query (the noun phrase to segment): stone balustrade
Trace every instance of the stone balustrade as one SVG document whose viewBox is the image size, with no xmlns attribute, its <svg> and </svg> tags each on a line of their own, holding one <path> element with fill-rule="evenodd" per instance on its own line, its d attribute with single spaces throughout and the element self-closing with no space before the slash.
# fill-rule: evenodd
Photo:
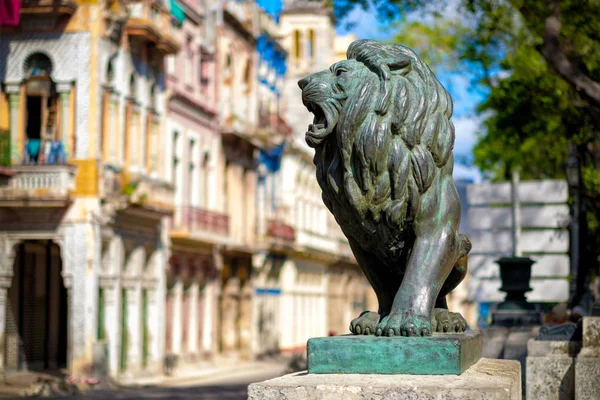
<svg viewBox="0 0 600 400">
<path fill-rule="evenodd" d="M 24 165 L 11 168 L 13 174 L 9 181 L 8 187 L 0 188 L 0 197 L 5 199 L 8 198 L 35 198 L 68 198 L 70 194 L 75 188 L 75 178 L 77 167 L 70 165 Z"/>
<path fill-rule="evenodd" d="M 179 207 L 176 211 L 174 227 L 177 230 L 181 230 L 192 233 L 199 232 L 204 232 L 227 236 L 229 233 L 229 216 L 225 214 L 212 211 L 199 207 L 184 206 L 186 207 Z"/>
</svg>

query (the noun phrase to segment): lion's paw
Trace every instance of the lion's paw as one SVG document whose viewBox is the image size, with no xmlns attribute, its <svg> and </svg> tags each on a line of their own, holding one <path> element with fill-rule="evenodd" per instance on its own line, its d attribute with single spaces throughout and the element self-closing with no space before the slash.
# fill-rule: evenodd
<svg viewBox="0 0 600 400">
<path fill-rule="evenodd" d="M 467 329 L 467 323 L 460 313 L 451 312 L 446 309 L 438 308 L 434 308 L 432 315 L 432 326 L 435 332 L 442 332 L 446 333 L 463 332 Z"/>
<path fill-rule="evenodd" d="M 352 320 L 349 329 L 353 334 L 358 335 L 374 335 L 380 318 L 379 314 L 375 312 L 365 311 L 359 315 L 360 316 Z"/>
<path fill-rule="evenodd" d="M 430 336 L 432 332 L 431 324 L 429 319 L 426 315 L 421 315 L 411 312 L 405 312 L 403 313 L 392 313 L 381 321 L 377 327 L 376 334 L 378 336 Z"/>
</svg>

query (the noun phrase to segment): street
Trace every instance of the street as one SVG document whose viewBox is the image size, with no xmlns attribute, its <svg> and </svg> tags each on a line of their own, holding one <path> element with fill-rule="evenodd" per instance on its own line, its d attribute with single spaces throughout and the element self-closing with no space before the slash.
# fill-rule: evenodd
<svg viewBox="0 0 600 400">
<path fill-rule="evenodd" d="M 247 388 L 249 384 L 273 378 L 283 374 L 286 366 L 280 363 L 266 363 L 258 370 L 238 372 L 234 371 L 216 376 L 206 377 L 199 379 L 189 379 L 159 386 L 138 389 L 108 390 L 91 391 L 82 396 L 74 397 L 55 397 L 62 399 L 124 399 L 128 400 L 139 399 L 186 399 L 219 400 L 245 400 L 247 396 Z"/>
</svg>

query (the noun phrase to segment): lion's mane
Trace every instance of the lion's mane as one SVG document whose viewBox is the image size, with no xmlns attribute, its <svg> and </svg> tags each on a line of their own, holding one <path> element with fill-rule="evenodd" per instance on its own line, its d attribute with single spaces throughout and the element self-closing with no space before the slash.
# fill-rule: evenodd
<svg viewBox="0 0 600 400">
<path fill-rule="evenodd" d="M 394 232 L 414 219 L 419 209 L 421 195 L 429 189 L 437 173 L 451 173 L 454 138 L 454 127 L 450 119 L 452 114 L 452 102 L 449 95 L 430 70 L 410 49 L 398 44 L 388 45 L 366 40 L 361 40 L 351 43 L 346 58 L 358 60 L 378 76 L 378 80 L 368 79 L 356 85 L 356 90 L 350 93 L 342 107 L 334 133 L 316 148 L 315 160 L 318 181 L 323 191 L 323 199 L 343 227 L 340 215 L 348 215 L 348 206 L 355 211 L 364 229 L 384 235 L 384 240 L 393 240 Z M 373 224 L 380 221 L 385 224 Z"/>
</svg>

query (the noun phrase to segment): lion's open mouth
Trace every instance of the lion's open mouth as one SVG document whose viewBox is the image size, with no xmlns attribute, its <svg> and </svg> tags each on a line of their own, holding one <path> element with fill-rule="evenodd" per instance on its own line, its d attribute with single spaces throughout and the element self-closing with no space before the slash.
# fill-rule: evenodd
<svg viewBox="0 0 600 400">
<path fill-rule="evenodd" d="M 317 145 L 323 141 L 331 132 L 337 122 L 337 110 L 331 105 L 327 103 L 321 105 L 311 102 L 307 104 L 308 110 L 314 114 L 313 123 L 308 126 L 308 130 L 306 133 L 306 138 L 310 146 L 311 145 Z"/>
</svg>

